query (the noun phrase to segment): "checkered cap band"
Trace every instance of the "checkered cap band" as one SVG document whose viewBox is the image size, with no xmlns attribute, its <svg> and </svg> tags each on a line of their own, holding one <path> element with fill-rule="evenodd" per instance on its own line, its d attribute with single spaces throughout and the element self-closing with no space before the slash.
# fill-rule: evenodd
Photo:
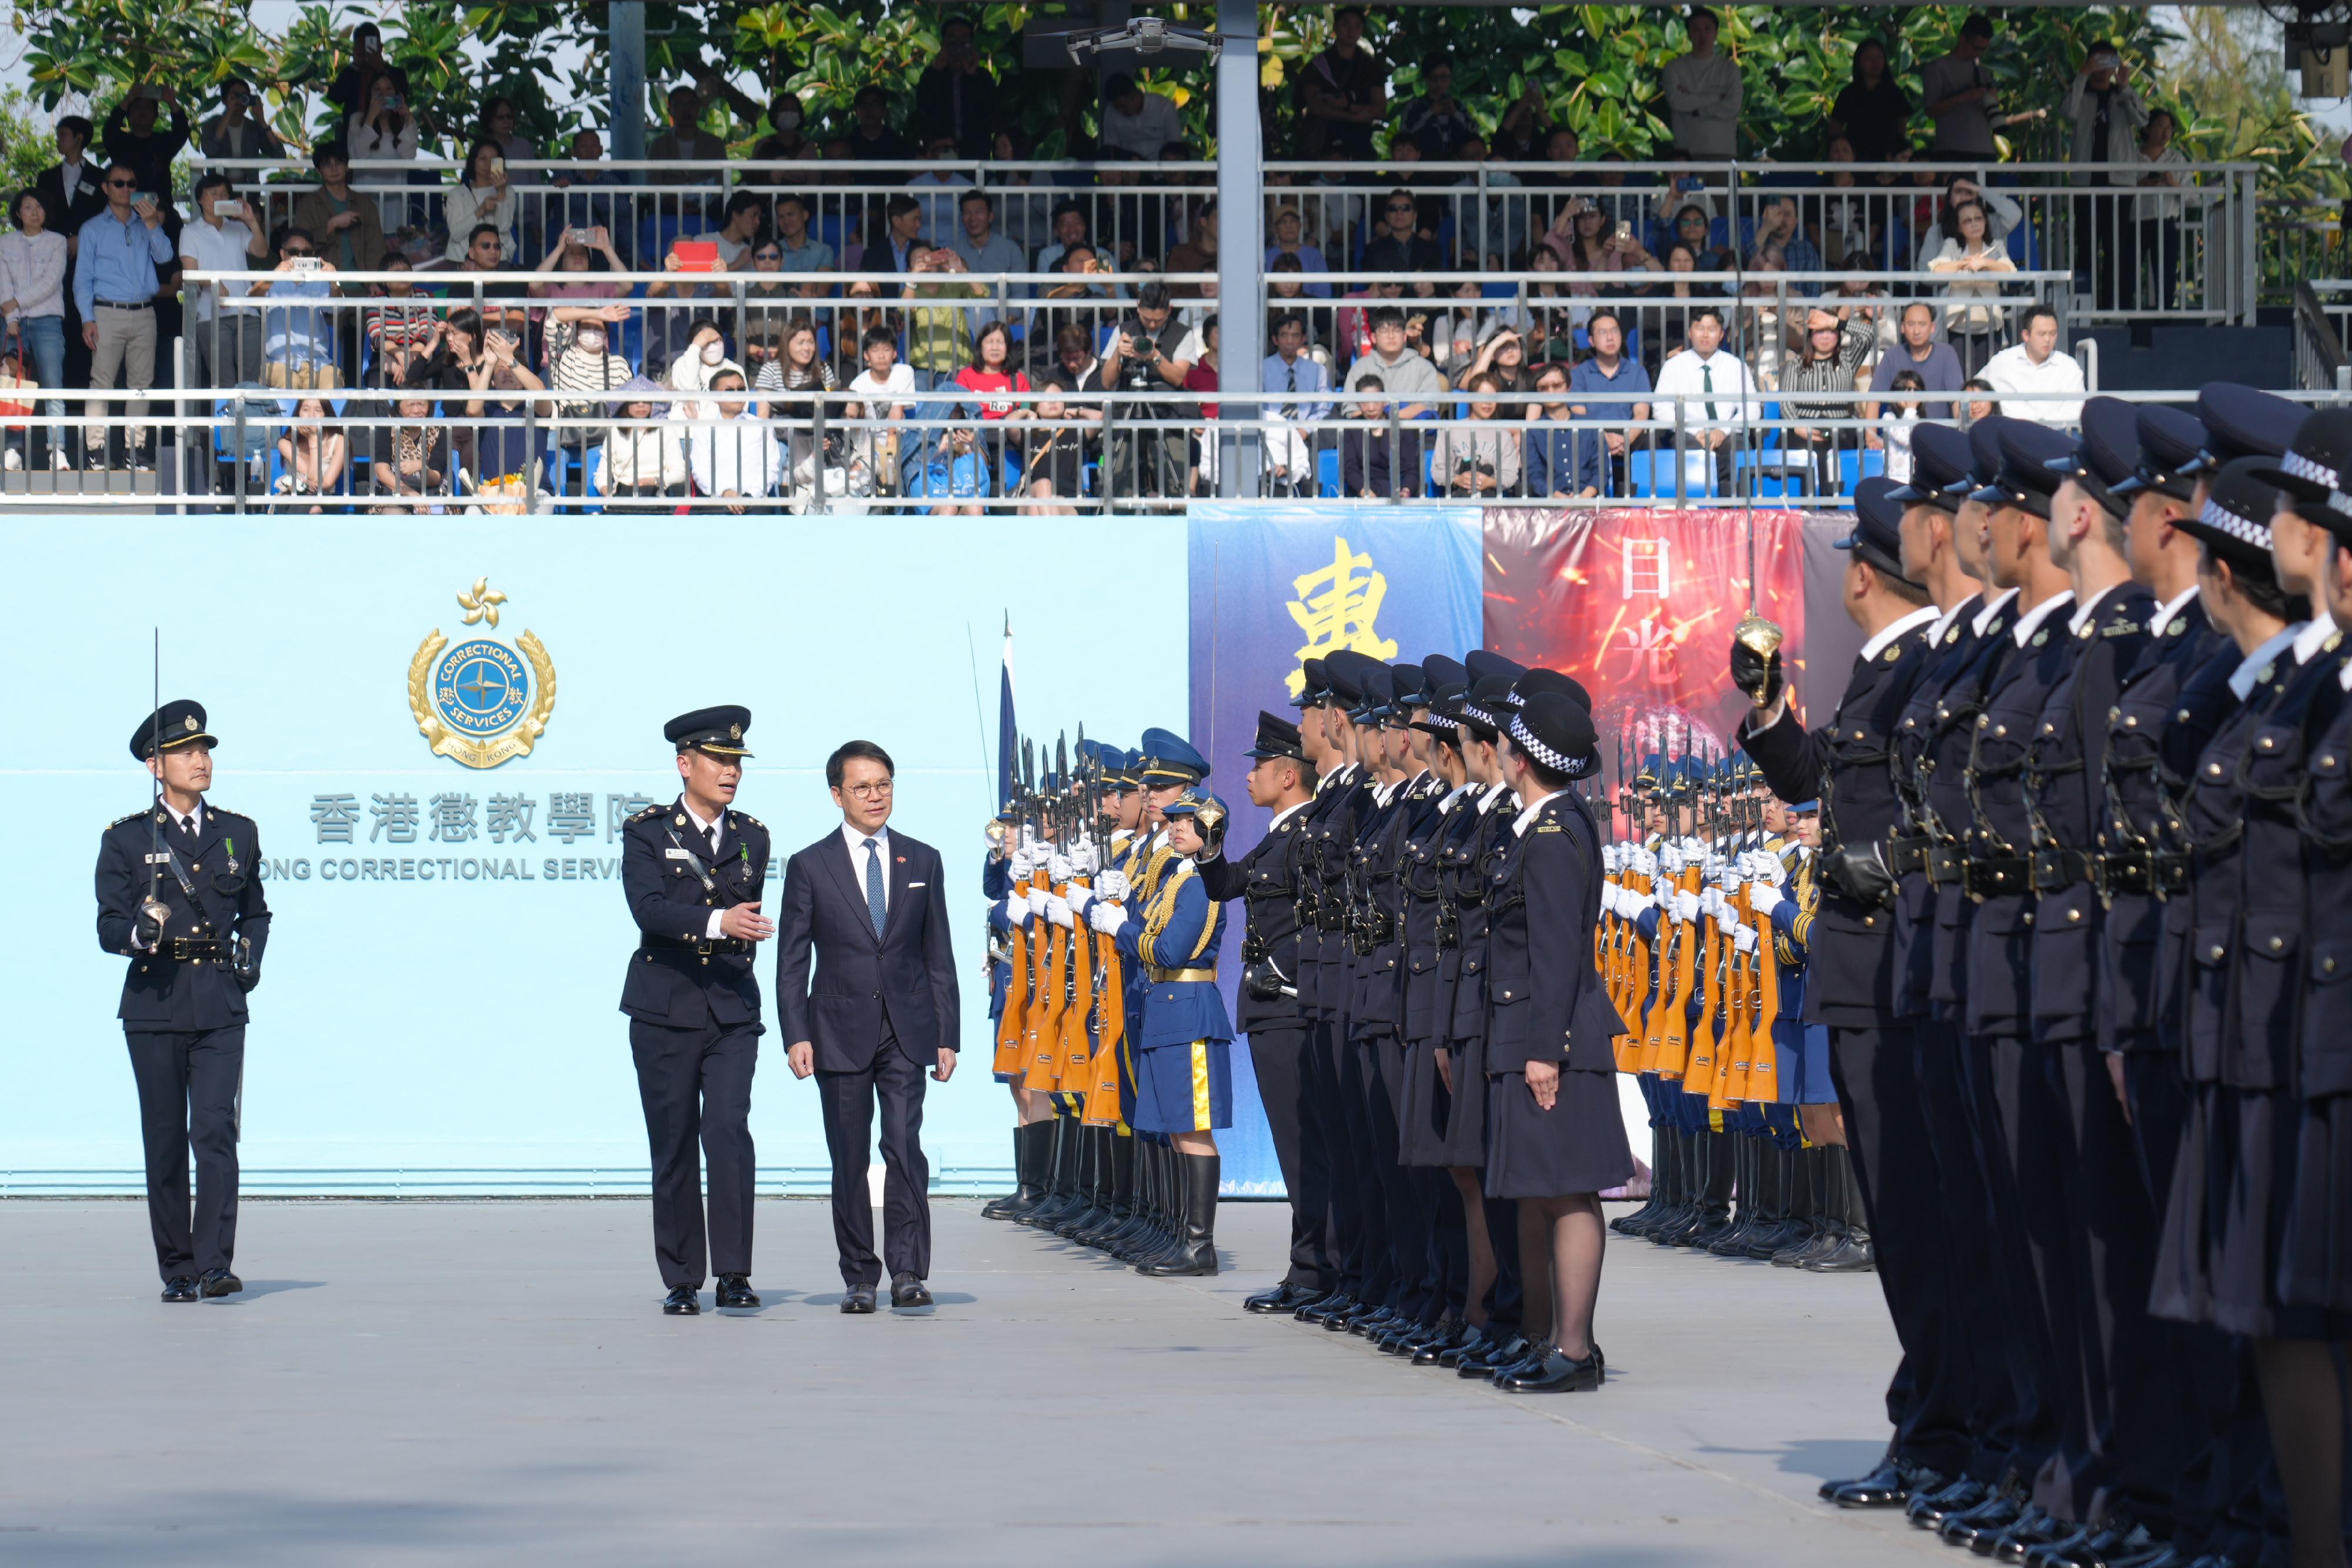
<svg viewBox="0 0 2352 1568">
<path fill-rule="evenodd" d="M 2272 529 L 2266 525 L 2252 521 L 2226 509 L 2209 498 L 2201 511 L 2200 520 L 2207 527 L 2231 537 L 2254 549 L 2268 551 L 2272 547 Z M 2352 505 L 2345 509 L 2352 512 Z"/>
<path fill-rule="evenodd" d="M 1514 742 L 1552 772 L 1571 778 L 1580 777 L 1585 772 L 1591 760 L 1589 757 L 1571 760 L 1552 750 L 1530 733 L 1522 715 L 1515 712 L 1508 724 L 1508 733 Z"/>
<path fill-rule="evenodd" d="M 1465 700 L 1457 705 L 1458 716 L 1491 728 L 1501 729 L 1502 722 L 1494 714 L 1480 705 Z"/>
<path fill-rule="evenodd" d="M 2281 458 L 2280 468 L 2284 473 L 2338 493 L 2330 503 L 2341 509 L 2352 511 L 2352 505 L 2341 492 L 2340 473 L 2337 469 L 2322 465 L 2305 455 L 2290 451 Z"/>
</svg>

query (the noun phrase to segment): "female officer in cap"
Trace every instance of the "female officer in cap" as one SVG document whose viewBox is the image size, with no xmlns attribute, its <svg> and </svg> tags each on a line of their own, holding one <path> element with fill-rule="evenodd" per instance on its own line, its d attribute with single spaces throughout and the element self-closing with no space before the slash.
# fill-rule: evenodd
<svg viewBox="0 0 2352 1568">
<path fill-rule="evenodd" d="M 1213 1227 L 1221 1174 L 1213 1131 L 1232 1125 L 1231 1026 L 1215 977 L 1223 934 L 1222 906 L 1210 898 L 1190 858 L 1221 842 L 1228 813 L 1219 799 L 1190 787 L 1160 809 L 1173 857 L 1144 903 L 1139 921 L 1118 904 L 1097 901 L 1087 911 L 1094 928 L 1111 935 L 1122 954 L 1143 968 L 1148 986 L 1134 1046 L 1135 1106 L 1129 1121 L 1137 1132 L 1164 1135 L 1176 1154 L 1178 1220 L 1172 1247 L 1136 1261 L 1137 1271 L 1156 1278 L 1218 1273 Z"/>
<path fill-rule="evenodd" d="M 1588 712 L 1564 693 L 1538 692 L 1509 716 L 1498 758 L 1520 807 L 1487 887 L 1489 919 L 1486 1194 L 1519 1201 L 1522 1267 L 1531 1282 L 1545 1270 L 1551 1282 L 1552 1323 L 1527 1325 L 1531 1337 L 1549 1333 L 1528 1358 L 1495 1374 L 1498 1386 L 1526 1393 L 1597 1388 L 1605 1379 L 1605 1364 L 1591 1334 L 1606 1231 L 1598 1193 L 1628 1181 L 1634 1168 L 1615 1092 L 1612 1040 L 1624 1030 L 1596 968 L 1591 934 L 1598 924 L 1602 875 L 1600 831 L 1570 786 L 1599 768 L 1595 729 Z"/>
</svg>

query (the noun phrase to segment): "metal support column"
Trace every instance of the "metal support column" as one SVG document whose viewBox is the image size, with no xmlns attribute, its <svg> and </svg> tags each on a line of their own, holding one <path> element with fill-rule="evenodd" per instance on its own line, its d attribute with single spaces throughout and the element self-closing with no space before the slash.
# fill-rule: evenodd
<svg viewBox="0 0 2352 1568">
<path fill-rule="evenodd" d="M 645 5 L 642 0 L 609 0 L 609 36 L 610 143 L 614 159 L 625 161 L 646 158 L 646 81 Z"/>
<path fill-rule="evenodd" d="M 1229 418 L 1252 421 L 1262 417 L 1257 402 L 1232 401 L 1237 395 L 1259 392 L 1265 355 L 1262 215 L 1264 189 L 1259 102 L 1258 13 L 1256 0 L 1218 0 L 1215 20 L 1223 46 L 1215 71 L 1219 234 L 1220 388 L 1223 410 Z M 1263 444 L 1254 429 L 1231 425 L 1219 433 L 1218 495 L 1229 497 L 1257 495 Z"/>
</svg>

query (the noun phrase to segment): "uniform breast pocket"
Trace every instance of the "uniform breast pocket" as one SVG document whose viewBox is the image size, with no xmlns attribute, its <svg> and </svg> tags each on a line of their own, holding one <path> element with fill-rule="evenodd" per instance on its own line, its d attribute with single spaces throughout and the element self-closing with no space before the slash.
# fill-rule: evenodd
<svg viewBox="0 0 2352 1568">
<path fill-rule="evenodd" d="M 2309 943 L 2308 981 L 2302 1028 L 2296 1090 L 2308 1099 L 2352 1092 L 2352 939 L 2341 937 L 2315 938 Z"/>
</svg>

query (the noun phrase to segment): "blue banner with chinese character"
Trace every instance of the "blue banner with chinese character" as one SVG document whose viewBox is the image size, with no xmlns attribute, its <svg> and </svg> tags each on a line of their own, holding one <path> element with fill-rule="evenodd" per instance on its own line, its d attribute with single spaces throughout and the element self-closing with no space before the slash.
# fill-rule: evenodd
<svg viewBox="0 0 2352 1568">
<path fill-rule="evenodd" d="M 1295 719 L 1290 701 L 1303 685 L 1303 662 L 1346 646 L 1384 660 L 1416 659 L 1434 652 L 1459 657 L 1483 642 L 1481 508 L 1409 509 L 1359 505 L 1303 503 L 1290 507 L 1195 506 L 1190 514 L 1191 693 L 1189 737 L 1213 766 L 1209 786 L 1234 811 L 1227 841 L 1241 854 L 1262 838 L 1271 813 L 1251 805 L 1244 784 L 1259 710 Z M 1234 1127 L 1219 1138 L 1226 1192 L 1239 1195 L 1278 1197 L 1284 1190 L 1245 1046 L 1237 1040 L 1234 1053 Z M 1220 980 L 1233 1006 L 1242 967 L 1237 940 L 1226 944 Z M 1245 912 L 1236 904 L 1226 913 L 1238 923 Z"/>
</svg>

